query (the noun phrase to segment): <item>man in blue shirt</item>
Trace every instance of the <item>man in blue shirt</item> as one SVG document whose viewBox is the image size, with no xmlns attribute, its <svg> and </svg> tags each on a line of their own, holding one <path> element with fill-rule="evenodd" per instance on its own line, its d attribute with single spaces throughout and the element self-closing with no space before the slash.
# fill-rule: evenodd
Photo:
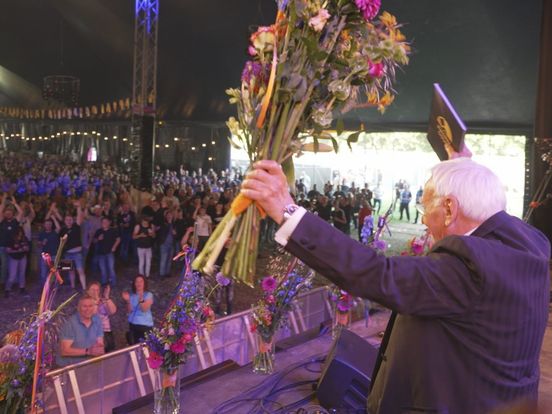
<svg viewBox="0 0 552 414">
<path fill-rule="evenodd" d="M 98 356 L 104 354 L 103 330 L 100 318 L 96 314 L 96 304 L 92 297 L 85 294 L 79 298 L 77 312 L 67 319 L 61 330 L 59 337 L 60 343 L 59 352 L 55 360 L 59 366 L 66 366 L 80 362 L 90 357 Z"/>
</svg>

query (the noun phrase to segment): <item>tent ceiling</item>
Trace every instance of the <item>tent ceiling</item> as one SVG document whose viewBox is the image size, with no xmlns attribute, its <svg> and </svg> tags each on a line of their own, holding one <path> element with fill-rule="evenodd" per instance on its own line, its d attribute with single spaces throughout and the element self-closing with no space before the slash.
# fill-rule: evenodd
<svg viewBox="0 0 552 414">
<path fill-rule="evenodd" d="M 432 82 L 439 82 L 471 129 L 486 131 L 531 132 L 533 123 L 537 80 L 538 46 L 541 2 L 537 0 L 520 1 L 508 0 L 383 0 L 383 8 L 397 15 L 399 21 L 405 23 L 404 32 L 414 43 L 414 53 L 409 67 L 398 76 L 397 90 L 399 94 L 393 106 L 382 116 L 372 109 L 354 111 L 345 117 L 355 128 L 361 122 L 372 129 L 424 129 L 428 117 Z M 86 106 L 131 95 L 134 0 L 106 0 L 84 1 L 62 0 L 19 0 L 5 3 L 0 13 L 0 105 L 37 106 L 43 77 L 49 74 L 72 74 L 81 78 L 81 104 Z M 224 92 L 227 87 L 237 85 L 244 61 L 249 30 L 254 25 L 271 23 L 275 13 L 274 0 L 160 0 L 158 105 L 163 118 L 201 122 L 220 123 L 233 113 Z M 63 67 L 59 64 L 63 42 Z M 63 35 L 60 42 L 60 21 Z"/>
</svg>

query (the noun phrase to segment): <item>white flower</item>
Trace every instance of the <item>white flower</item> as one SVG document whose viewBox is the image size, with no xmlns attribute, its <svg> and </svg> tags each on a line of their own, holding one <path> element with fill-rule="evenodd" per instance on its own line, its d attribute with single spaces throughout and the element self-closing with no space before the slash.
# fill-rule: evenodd
<svg viewBox="0 0 552 414">
<path fill-rule="evenodd" d="M 322 31 L 327 21 L 330 17 L 330 16 L 329 12 L 325 9 L 323 8 L 319 10 L 318 14 L 313 17 L 309 19 L 309 25 L 314 31 L 318 32 Z"/>
<path fill-rule="evenodd" d="M 236 119 L 235 117 L 230 117 L 226 123 L 227 126 L 232 135 L 239 135 L 239 123 Z"/>
</svg>

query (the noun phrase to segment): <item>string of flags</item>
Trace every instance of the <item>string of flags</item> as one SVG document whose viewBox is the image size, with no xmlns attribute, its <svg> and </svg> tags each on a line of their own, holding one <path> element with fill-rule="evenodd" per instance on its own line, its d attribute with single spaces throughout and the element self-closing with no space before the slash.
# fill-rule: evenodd
<svg viewBox="0 0 552 414">
<path fill-rule="evenodd" d="M 90 119 L 99 118 L 122 117 L 129 118 L 131 114 L 131 98 L 127 98 L 106 102 L 96 105 L 67 108 L 33 109 L 17 107 L 0 106 L 0 118 L 21 119 L 48 119 L 52 120 L 69 119 Z"/>
</svg>

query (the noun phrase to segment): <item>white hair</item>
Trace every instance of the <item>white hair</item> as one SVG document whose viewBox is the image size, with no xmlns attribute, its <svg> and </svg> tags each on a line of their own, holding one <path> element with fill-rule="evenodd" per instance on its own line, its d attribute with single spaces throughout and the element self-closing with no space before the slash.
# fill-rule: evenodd
<svg viewBox="0 0 552 414">
<path fill-rule="evenodd" d="M 460 209 L 467 218 L 481 222 L 486 220 L 498 212 L 505 210 L 506 206 L 506 196 L 504 187 L 500 180 L 490 169 L 467 158 L 459 158 L 438 163 L 431 170 L 431 176 L 428 185 L 433 187 L 436 196 L 453 196 L 458 200 Z"/>
</svg>

